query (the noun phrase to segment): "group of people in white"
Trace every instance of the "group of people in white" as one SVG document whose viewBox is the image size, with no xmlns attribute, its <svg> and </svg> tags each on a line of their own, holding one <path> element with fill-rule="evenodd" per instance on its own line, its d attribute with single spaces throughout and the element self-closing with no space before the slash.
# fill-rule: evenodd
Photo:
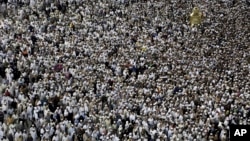
<svg viewBox="0 0 250 141">
<path fill-rule="evenodd" d="M 211 1 L 207 0 L 199 1 L 171 0 L 167 1 L 153 0 L 96 0 L 91 1 L 75 0 L 1 0 L 0 36 L 0 140 L 5 141 L 134 141 L 225 141 L 229 139 L 229 124 L 244 125 L 250 124 L 250 105 L 249 100 L 250 80 L 249 30 L 249 20 L 247 16 L 250 4 L 243 0 L 235 1 Z M 188 21 L 188 16 L 194 6 L 198 6 L 205 15 L 201 25 L 191 28 Z"/>
</svg>

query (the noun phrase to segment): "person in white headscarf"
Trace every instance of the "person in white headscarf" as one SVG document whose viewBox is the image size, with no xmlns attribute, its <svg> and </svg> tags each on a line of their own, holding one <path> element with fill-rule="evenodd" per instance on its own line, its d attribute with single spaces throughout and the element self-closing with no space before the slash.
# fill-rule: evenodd
<svg viewBox="0 0 250 141">
<path fill-rule="evenodd" d="M 32 136 L 33 140 L 33 141 L 37 141 L 38 138 L 36 129 L 34 125 L 32 125 L 30 129 L 30 135 Z"/>
</svg>

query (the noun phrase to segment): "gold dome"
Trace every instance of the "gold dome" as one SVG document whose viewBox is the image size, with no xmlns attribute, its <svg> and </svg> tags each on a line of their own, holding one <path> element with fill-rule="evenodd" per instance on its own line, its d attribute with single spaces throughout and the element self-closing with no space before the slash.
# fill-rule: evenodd
<svg viewBox="0 0 250 141">
<path fill-rule="evenodd" d="M 194 7 L 191 14 L 190 15 L 190 21 L 191 27 L 195 26 L 196 25 L 200 25 L 202 21 L 202 15 L 203 17 L 202 13 L 201 13 L 199 8 L 198 7 Z"/>
</svg>

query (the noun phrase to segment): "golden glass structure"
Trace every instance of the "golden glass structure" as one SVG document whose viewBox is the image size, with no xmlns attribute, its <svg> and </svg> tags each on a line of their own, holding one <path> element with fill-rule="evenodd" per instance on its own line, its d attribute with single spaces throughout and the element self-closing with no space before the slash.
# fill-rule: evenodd
<svg viewBox="0 0 250 141">
<path fill-rule="evenodd" d="M 194 7 L 191 14 L 190 15 L 190 21 L 191 27 L 194 27 L 196 25 L 200 25 L 201 24 L 203 15 L 202 14 L 200 11 L 201 10 L 197 7 Z"/>
</svg>

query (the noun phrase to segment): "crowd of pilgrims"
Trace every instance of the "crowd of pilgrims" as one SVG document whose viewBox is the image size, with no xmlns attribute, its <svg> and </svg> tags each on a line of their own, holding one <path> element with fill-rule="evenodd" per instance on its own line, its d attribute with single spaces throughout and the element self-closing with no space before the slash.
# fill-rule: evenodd
<svg viewBox="0 0 250 141">
<path fill-rule="evenodd" d="M 0 141 L 152 141 L 229 141 L 229 124 L 244 125 L 250 124 L 250 72 L 249 7 L 249 0 L 218 0 L 214 1 L 206 0 L 195 0 L 189 1 L 181 0 L 42 0 L 0 0 Z M 204 16 L 200 26 L 190 27 L 189 16 L 195 6 L 199 7 Z"/>
</svg>

